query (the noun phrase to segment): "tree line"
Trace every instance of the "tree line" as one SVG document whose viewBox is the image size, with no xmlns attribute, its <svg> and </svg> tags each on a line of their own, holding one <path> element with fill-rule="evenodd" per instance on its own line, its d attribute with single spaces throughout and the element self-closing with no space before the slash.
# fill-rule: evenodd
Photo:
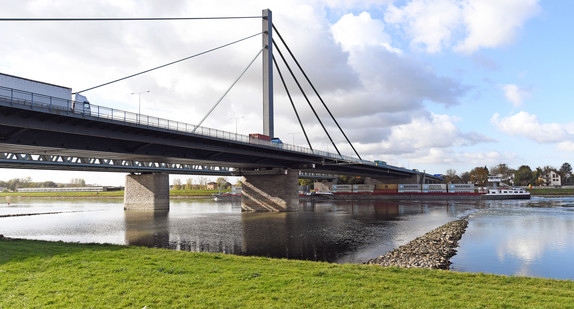
<svg viewBox="0 0 574 309">
<path fill-rule="evenodd" d="M 500 164 L 491 168 L 483 167 L 476 167 L 470 171 L 459 174 L 453 169 L 446 170 L 445 183 L 473 183 L 480 186 L 486 186 L 489 175 L 501 175 L 503 180 L 513 180 L 513 185 L 522 186 L 526 186 L 530 185 L 537 186 L 550 185 L 550 180 L 547 176 L 553 171 L 560 175 L 562 179 L 562 183 L 569 183 L 571 179 L 572 166 L 567 162 L 564 162 L 559 169 L 550 166 L 538 167 L 534 169 L 527 165 L 522 165 L 517 169 L 510 168 L 505 164 Z"/>
<path fill-rule="evenodd" d="M 70 187 L 83 187 L 87 185 L 84 180 L 80 178 L 73 178 L 69 184 L 58 184 L 52 181 L 36 182 L 32 181 L 31 177 L 27 177 L 25 178 L 16 178 L 6 181 L 0 180 L 0 188 L 5 188 L 10 191 L 15 191 L 19 188 L 47 188 Z"/>
<path fill-rule="evenodd" d="M 198 183 L 194 184 L 192 183 L 192 179 L 190 178 L 187 179 L 185 184 L 183 184 L 181 179 L 177 178 L 173 179 L 173 190 L 187 190 L 185 191 L 194 190 L 206 190 L 208 181 L 206 177 L 199 177 Z M 229 189 L 233 186 L 230 184 L 225 177 L 220 177 L 215 181 L 217 184 L 217 188 L 222 189 Z"/>
</svg>

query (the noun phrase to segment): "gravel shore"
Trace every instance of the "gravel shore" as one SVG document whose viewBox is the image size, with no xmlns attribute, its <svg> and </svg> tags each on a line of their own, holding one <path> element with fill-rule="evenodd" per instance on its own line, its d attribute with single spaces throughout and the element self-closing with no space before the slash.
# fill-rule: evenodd
<svg viewBox="0 0 574 309">
<path fill-rule="evenodd" d="M 364 264 L 376 264 L 382 266 L 392 266 L 408 268 L 449 269 L 450 263 L 450 258 L 455 255 L 458 244 L 468 225 L 468 217 L 450 222 L 402 246 L 374 259 L 370 260 Z"/>
</svg>

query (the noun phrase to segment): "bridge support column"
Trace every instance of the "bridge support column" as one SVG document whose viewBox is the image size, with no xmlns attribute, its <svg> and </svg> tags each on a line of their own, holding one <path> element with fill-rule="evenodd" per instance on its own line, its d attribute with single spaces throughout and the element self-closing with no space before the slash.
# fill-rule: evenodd
<svg viewBox="0 0 574 309">
<path fill-rule="evenodd" d="M 251 211 L 274 212 L 293 211 L 299 209 L 298 190 L 298 171 L 290 169 L 280 171 L 281 174 L 276 173 L 272 174 L 245 174 L 241 180 L 242 186 L 242 211 Z"/>
<path fill-rule="evenodd" d="M 131 174 L 126 176 L 124 199 L 124 209 L 129 210 L 152 210 L 157 211 L 164 210 L 169 210 L 169 174 L 155 173 L 153 174 L 143 174 L 139 175 Z"/>
</svg>

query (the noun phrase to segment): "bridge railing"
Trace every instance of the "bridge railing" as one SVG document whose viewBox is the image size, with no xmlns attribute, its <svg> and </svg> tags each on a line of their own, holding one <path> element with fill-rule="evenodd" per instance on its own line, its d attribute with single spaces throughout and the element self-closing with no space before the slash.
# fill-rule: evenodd
<svg viewBox="0 0 574 309">
<path fill-rule="evenodd" d="M 72 100 L 44 95 L 0 86 L 0 100 L 7 102 L 11 104 L 16 104 L 29 106 L 33 108 L 35 107 L 44 108 L 51 110 L 72 111 L 73 102 Z"/>
<path fill-rule="evenodd" d="M 89 108 L 73 108 L 80 105 L 69 99 L 60 98 L 14 89 L 0 86 L 0 100 L 12 104 L 23 105 L 28 106 L 33 109 L 42 109 L 58 113 L 70 113 L 129 124 L 159 128 L 180 132 L 190 133 L 205 136 L 239 142 L 249 144 L 256 144 L 279 149 L 322 156 L 328 158 L 337 159 L 366 164 L 373 164 L 372 162 L 358 159 L 348 156 L 340 155 L 320 150 L 313 150 L 309 148 L 289 144 L 272 142 L 264 140 L 250 138 L 249 136 L 206 127 L 199 127 L 195 125 L 167 119 L 101 106 L 91 104 Z"/>
<path fill-rule="evenodd" d="M 44 110 L 53 113 L 62 114 L 60 113 L 73 114 L 83 117 L 90 117 L 128 124 L 160 128 L 180 132 L 190 133 L 204 136 L 250 144 L 257 144 L 273 148 L 281 149 L 295 152 L 311 154 L 333 159 L 375 166 L 378 166 L 375 162 L 363 160 L 348 156 L 340 155 L 320 150 L 314 150 L 305 147 L 250 138 L 249 136 L 206 127 L 201 127 L 191 124 L 136 113 L 97 105 L 91 105 L 90 108 L 84 108 L 82 102 L 78 104 L 70 99 L 59 98 L 5 87 L 0 86 L 0 101 L 13 105 L 27 106 L 31 109 L 36 110 Z M 412 173 L 413 171 L 408 169 L 384 164 L 383 168 Z"/>
</svg>

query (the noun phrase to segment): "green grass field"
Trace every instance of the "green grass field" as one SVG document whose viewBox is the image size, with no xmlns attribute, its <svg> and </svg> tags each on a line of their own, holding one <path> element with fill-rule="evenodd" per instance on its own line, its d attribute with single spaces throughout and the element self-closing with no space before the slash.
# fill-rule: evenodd
<svg viewBox="0 0 574 309">
<path fill-rule="evenodd" d="M 570 188 L 533 188 L 529 189 L 526 189 L 533 195 L 548 196 L 555 195 L 566 196 L 570 196 L 574 195 L 574 189 Z"/>
<path fill-rule="evenodd" d="M 16 192 L 4 193 L 0 193 L 0 197 L 4 196 L 25 197 L 124 197 L 124 191 L 111 191 L 109 192 L 41 192 L 27 193 L 29 192 L 24 193 Z"/>
<path fill-rule="evenodd" d="M 376 266 L 345 265 L 289 260 L 188 252 L 110 245 L 78 244 L 24 240 L 0 240 L 0 308 L 341 308 L 574 308 L 574 281 L 459 273 L 439 270 L 384 268 Z"/>
</svg>

